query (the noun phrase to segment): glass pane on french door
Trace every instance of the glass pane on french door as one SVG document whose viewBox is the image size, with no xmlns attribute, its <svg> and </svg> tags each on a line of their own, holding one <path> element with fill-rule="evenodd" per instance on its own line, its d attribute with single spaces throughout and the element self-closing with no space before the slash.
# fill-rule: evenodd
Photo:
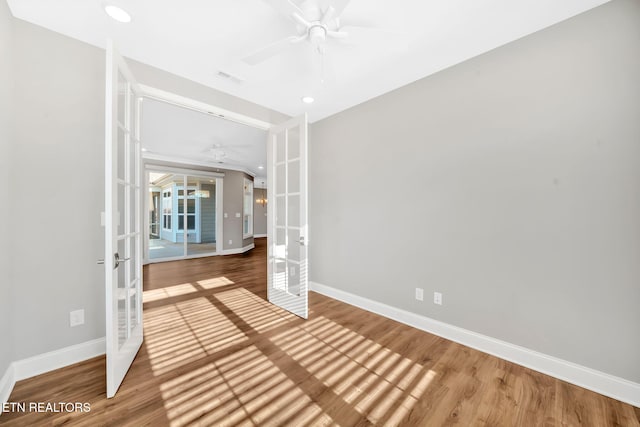
<svg viewBox="0 0 640 427">
<path fill-rule="evenodd" d="M 306 172 L 306 148 L 307 140 L 306 117 L 301 116 L 270 130 L 268 148 L 269 178 L 273 184 L 269 187 L 269 200 L 274 202 L 269 204 L 268 225 L 269 252 L 268 273 L 268 297 L 270 301 L 306 319 L 308 310 L 307 295 L 308 282 L 307 263 L 307 226 L 306 193 L 307 189 Z"/>
<path fill-rule="evenodd" d="M 140 193 L 140 144 L 136 127 L 139 105 L 136 100 L 138 99 L 123 75 L 118 73 L 119 82 L 118 87 L 118 109 L 117 158 L 117 178 L 116 182 L 117 192 L 117 252 L 119 260 L 119 265 L 116 269 L 117 273 L 117 305 L 118 349 L 122 347 L 133 334 L 141 319 L 139 294 L 138 290 L 141 278 L 138 271 L 139 249 L 141 235 L 139 231 Z"/>
</svg>

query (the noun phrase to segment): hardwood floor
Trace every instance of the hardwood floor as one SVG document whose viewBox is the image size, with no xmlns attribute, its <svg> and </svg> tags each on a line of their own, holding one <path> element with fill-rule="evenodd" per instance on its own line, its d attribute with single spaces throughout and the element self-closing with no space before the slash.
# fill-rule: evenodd
<svg viewBox="0 0 640 427">
<path fill-rule="evenodd" d="M 17 383 L 10 402 L 90 402 L 91 411 L 83 413 L 6 413 L 0 416 L 0 425 L 22 426 L 49 425 L 113 426 L 216 425 L 278 426 L 329 425 L 354 426 L 379 425 L 435 426 L 458 424 L 462 426 L 640 426 L 640 409 L 625 404 L 311 292 L 309 320 L 305 321 L 266 303 L 266 256 L 264 239 L 258 239 L 256 249 L 247 254 L 156 264 L 145 267 L 145 342 L 115 399 L 105 399 L 105 359 L 101 357 Z"/>
</svg>

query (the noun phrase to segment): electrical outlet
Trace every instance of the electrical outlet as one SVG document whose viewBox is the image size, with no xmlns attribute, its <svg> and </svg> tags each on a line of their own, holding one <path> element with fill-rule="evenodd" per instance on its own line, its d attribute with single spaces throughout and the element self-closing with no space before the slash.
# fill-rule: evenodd
<svg viewBox="0 0 640 427">
<path fill-rule="evenodd" d="M 421 288 L 415 288 L 415 299 L 419 301 L 423 301 L 423 289 Z"/>
<path fill-rule="evenodd" d="M 78 326 L 84 324 L 84 309 L 80 309 L 80 310 L 71 311 L 70 314 L 70 327 L 73 327 Z"/>
<path fill-rule="evenodd" d="M 233 241 L 232 240 L 228 240 L 228 244 L 231 245 L 233 244 Z"/>
<path fill-rule="evenodd" d="M 223 218 L 228 218 L 228 214 L 226 211 L 223 216 L 225 217 Z"/>
<path fill-rule="evenodd" d="M 240 218 L 241 217 L 241 213 L 237 212 L 236 211 L 235 216 L 236 218 Z"/>
<path fill-rule="evenodd" d="M 434 304 L 441 305 L 442 305 L 442 293 L 438 292 L 434 292 Z"/>
</svg>

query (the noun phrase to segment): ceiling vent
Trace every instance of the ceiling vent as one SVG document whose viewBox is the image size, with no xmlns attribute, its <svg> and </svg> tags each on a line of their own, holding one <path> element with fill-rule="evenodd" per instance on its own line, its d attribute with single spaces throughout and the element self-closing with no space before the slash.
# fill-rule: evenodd
<svg viewBox="0 0 640 427">
<path fill-rule="evenodd" d="M 220 70 L 218 70 L 216 74 L 217 77 L 224 79 L 229 80 L 235 83 L 240 84 L 244 82 L 244 79 L 236 75 L 234 75 L 228 72 Z"/>
</svg>

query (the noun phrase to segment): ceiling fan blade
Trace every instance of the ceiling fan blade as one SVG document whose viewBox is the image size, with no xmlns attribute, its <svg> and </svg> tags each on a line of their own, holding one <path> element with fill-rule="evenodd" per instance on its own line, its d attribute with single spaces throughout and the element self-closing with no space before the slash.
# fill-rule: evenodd
<svg viewBox="0 0 640 427">
<path fill-rule="evenodd" d="M 306 35 L 304 36 L 291 36 L 268 45 L 242 58 L 242 61 L 250 65 L 255 65 L 281 53 L 294 44 L 306 39 Z"/>
<path fill-rule="evenodd" d="M 330 37 L 338 39 L 346 39 L 348 36 L 349 38 L 349 33 L 348 33 L 344 31 L 333 31 L 329 30 L 325 33 Z"/>
<path fill-rule="evenodd" d="M 351 0 L 329 0 L 327 6 L 325 10 L 325 15 L 329 10 L 329 8 L 333 8 L 333 14 L 332 18 L 336 18 L 340 17 L 346 7 L 347 7 Z"/>
<path fill-rule="evenodd" d="M 291 16 L 293 19 L 304 27 L 308 29 L 309 28 L 313 25 L 308 21 L 301 15 L 297 13 L 293 13 Z"/>
<path fill-rule="evenodd" d="M 304 12 L 296 5 L 289 0 L 266 0 L 270 5 L 283 15 L 292 18 L 295 13 L 301 17 L 304 17 Z"/>
<path fill-rule="evenodd" d="M 335 15 L 335 8 L 332 6 L 330 4 L 324 13 L 320 22 L 321 25 L 326 26 L 331 20 Z"/>
</svg>

